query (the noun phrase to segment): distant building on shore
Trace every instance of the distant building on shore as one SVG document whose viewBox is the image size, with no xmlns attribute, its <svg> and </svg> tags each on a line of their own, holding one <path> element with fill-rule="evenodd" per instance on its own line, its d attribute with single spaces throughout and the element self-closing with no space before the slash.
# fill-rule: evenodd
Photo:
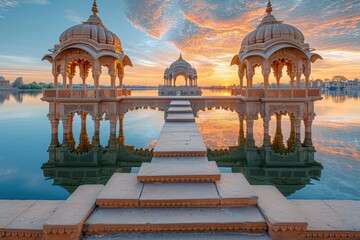
<svg viewBox="0 0 360 240">
<path fill-rule="evenodd" d="M 196 69 L 191 66 L 188 62 L 184 60 L 181 53 L 179 59 L 172 63 L 170 67 L 165 70 L 164 75 L 164 85 L 160 85 L 158 91 L 158 96 L 201 96 L 202 92 L 200 87 L 198 87 L 197 82 L 197 73 Z M 181 86 L 176 85 L 178 76 L 183 76 L 185 81 L 185 85 Z"/>
<path fill-rule="evenodd" d="M 335 76 L 331 79 L 326 79 L 324 80 L 320 79 L 312 80 L 310 84 L 311 88 L 320 88 L 323 90 L 327 90 L 334 91 L 343 90 L 360 91 L 360 80 L 357 78 L 353 80 L 349 80 L 343 76 Z"/>
<path fill-rule="evenodd" d="M 12 86 L 10 85 L 10 81 L 6 80 L 1 74 L 0 77 L 0 91 L 9 91 L 13 90 Z"/>
<path fill-rule="evenodd" d="M 359 79 L 355 79 L 353 80 L 349 80 L 346 82 L 345 83 L 345 88 L 349 90 L 359 90 L 360 92 L 360 81 Z"/>
</svg>

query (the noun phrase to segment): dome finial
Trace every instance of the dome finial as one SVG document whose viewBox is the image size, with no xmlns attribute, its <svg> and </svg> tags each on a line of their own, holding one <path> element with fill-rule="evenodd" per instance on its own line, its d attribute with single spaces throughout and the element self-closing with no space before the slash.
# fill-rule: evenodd
<svg viewBox="0 0 360 240">
<path fill-rule="evenodd" d="M 272 6 L 271 1 L 269 0 L 267 6 L 266 12 L 270 15 L 271 14 L 273 9 Z"/>
<path fill-rule="evenodd" d="M 93 7 L 92 6 L 92 11 L 94 16 L 97 16 L 98 11 L 99 13 L 97 4 L 96 0 L 94 0 Z"/>
<path fill-rule="evenodd" d="M 180 55 L 179 60 L 183 60 L 182 55 L 182 53 L 180 53 Z"/>
</svg>

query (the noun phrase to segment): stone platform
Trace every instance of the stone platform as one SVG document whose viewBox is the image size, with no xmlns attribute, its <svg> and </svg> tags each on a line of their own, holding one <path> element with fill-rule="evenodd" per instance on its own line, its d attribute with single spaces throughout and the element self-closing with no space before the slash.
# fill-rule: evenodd
<svg viewBox="0 0 360 240">
<path fill-rule="evenodd" d="M 115 173 L 106 185 L 85 185 L 80 187 L 65 201 L 0 201 L 0 239 L 29 239 L 66 240 L 79 239 L 84 235 L 88 239 L 157 239 L 298 239 L 360 239 L 360 201 L 326 201 L 288 200 L 273 186 L 251 186 L 242 174 L 220 174 L 216 164 L 208 161 L 206 148 L 195 123 L 179 121 L 166 122 L 154 150 L 154 157 L 151 162 L 142 165 L 138 174 Z M 172 101 L 170 105 L 173 110 L 192 107 L 189 101 Z M 185 234 L 174 234 L 174 232 L 196 232 Z M 143 235 L 138 233 L 154 233 L 150 235 Z"/>
</svg>

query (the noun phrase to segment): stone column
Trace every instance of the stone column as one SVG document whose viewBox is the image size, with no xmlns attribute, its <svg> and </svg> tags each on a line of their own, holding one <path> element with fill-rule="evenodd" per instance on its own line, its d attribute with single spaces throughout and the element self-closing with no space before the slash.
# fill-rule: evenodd
<svg viewBox="0 0 360 240">
<path fill-rule="evenodd" d="M 248 89 L 252 88 L 252 83 L 254 74 L 253 69 L 249 69 L 251 70 L 247 70 L 247 87 Z"/>
<path fill-rule="evenodd" d="M 110 131 L 109 146 L 111 150 L 117 150 L 115 149 L 116 145 L 116 133 L 117 117 L 115 116 L 111 116 L 110 119 Z"/>
<path fill-rule="evenodd" d="M 111 77 L 111 88 L 114 89 L 116 85 L 116 75 L 114 74 L 109 76 Z"/>
<path fill-rule="evenodd" d="M 295 129 L 295 146 L 297 147 L 301 147 L 301 130 L 300 132 L 301 128 L 301 118 L 295 117 L 294 121 Z"/>
<path fill-rule="evenodd" d="M 80 134 L 79 145 L 77 149 L 78 152 L 86 152 L 90 150 L 91 149 L 91 145 L 88 138 L 87 131 L 86 122 L 87 114 L 88 113 L 84 112 L 80 114 L 81 120 L 81 130 Z"/>
<path fill-rule="evenodd" d="M 274 137 L 273 146 L 274 149 L 280 152 L 285 152 L 286 149 L 283 142 L 282 126 L 281 123 L 282 115 L 280 114 L 276 114 L 276 122 L 277 120 L 276 128 L 276 132 Z"/>
<path fill-rule="evenodd" d="M 88 77 L 88 75 L 89 67 L 87 63 L 84 63 L 79 66 L 80 70 L 80 76 L 82 80 L 82 89 L 86 89 L 86 80 Z"/>
<path fill-rule="evenodd" d="M 269 130 L 271 117 L 267 116 L 265 117 L 263 117 L 264 136 L 263 143 L 263 147 L 265 148 L 269 148 L 270 146 L 270 139 Z"/>
<path fill-rule="evenodd" d="M 246 119 L 247 131 L 246 144 L 247 148 L 255 148 L 255 143 L 253 135 L 253 128 L 254 122 L 254 118 L 252 117 L 247 116 Z"/>
<path fill-rule="evenodd" d="M 124 138 L 123 123 L 123 119 L 124 119 L 123 117 L 119 117 L 119 131 L 118 138 L 118 142 L 120 146 L 124 146 Z"/>
<path fill-rule="evenodd" d="M 290 89 L 293 90 L 294 86 L 294 81 L 295 77 L 296 76 L 292 75 L 290 77 Z"/>
<path fill-rule="evenodd" d="M 68 77 L 69 81 L 69 89 L 73 89 L 73 80 L 74 76 L 70 76 Z"/>
<path fill-rule="evenodd" d="M 94 81 L 94 87 L 95 89 L 99 89 L 100 87 L 99 81 L 100 79 L 100 75 L 95 75 L 94 73 L 93 77 Z"/>
<path fill-rule="evenodd" d="M 54 117 L 50 117 L 51 129 L 51 134 L 52 132 L 50 147 L 55 147 L 59 146 L 58 133 L 59 118 Z"/>
<path fill-rule="evenodd" d="M 66 116 L 62 117 L 61 119 L 63 126 L 63 134 L 62 147 L 66 147 L 67 149 L 68 145 L 68 117 Z"/>
<path fill-rule="evenodd" d="M 309 84 L 310 74 L 311 73 L 307 72 L 305 74 L 305 88 L 308 89 L 309 89 Z"/>
<path fill-rule="evenodd" d="M 240 114 L 238 114 L 239 120 L 239 133 L 238 144 L 240 148 L 245 142 L 244 127 L 244 117 Z"/>
<path fill-rule="evenodd" d="M 82 89 L 86 89 L 86 77 L 81 77 L 82 81 Z"/>
<path fill-rule="evenodd" d="M 290 114 L 290 120 L 291 126 L 290 133 L 290 137 L 287 142 L 288 148 L 288 149 L 292 149 L 292 148 L 294 145 L 296 137 L 295 128 L 295 119 L 293 114 Z"/>
<path fill-rule="evenodd" d="M 280 89 L 280 81 L 282 76 L 281 75 L 277 75 L 276 78 L 276 83 L 277 89 Z"/>
<path fill-rule="evenodd" d="M 92 141 L 92 145 L 95 147 L 99 147 L 100 145 L 100 122 L 101 118 L 99 117 L 95 117 L 93 118 L 94 124 L 94 135 Z"/>
<path fill-rule="evenodd" d="M 304 145 L 308 147 L 313 147 L 312 138 L 312 125 L 313 119 L 309 118 L 305 119 L 304 118 L 305 132 L 305 136 Z"/>
<path fill-rule="evenodd" d="M 72 113 L 70 116 L 69 114 L 68 121 L 68 138 L 69 146 L 74 149 L 75 147 L 75 140 L 73 136 L 73 120 L 74 116 Z"/>
<path fill-rule="evenodd" d="M 123 88 L 124 71 L 124 67 L 121 66 L 118 70 L 119 83 L 119 87 L 122 88 Z"/>
<path fill-rule="evenodd" d="M 264 80 L 264 89 L 267 90 L 269 86 L 269 77 L 271 73 L 271 68 L 270 64 L 268 60 L 267 60 L 265 61 L 264 62 L 262 68 L 262 73 Z"/>
<path fill-rule="evenodd" d="M 67 89 L 67 78 L 66 73 L 62 73 L 63 81 L 63 89 Z"/>
<path fill-rule="evenodd" d="M 95 89 L 99 89 L 100 87 L 99 81 L 100 81 L 101 70 L 101 66 L 99 62 L 100 61 L 94 61 L 93 68 L 92 72 L 94 81 L 94 87 Z"/>
<path fill-rule="evenodd" d="M 299 89 L 301 88 L 301 78 L 302 72 L 300 72 L 298 71 L 296 75 L 296 88 Z"/>
<path fill-rule="evenodd" d="M 58 79 L 59 73 L 55 73 L 54 75 L 53 73 L 54 81 L 54 88 L 57 89 L 58 87 Z"/>
</svg>

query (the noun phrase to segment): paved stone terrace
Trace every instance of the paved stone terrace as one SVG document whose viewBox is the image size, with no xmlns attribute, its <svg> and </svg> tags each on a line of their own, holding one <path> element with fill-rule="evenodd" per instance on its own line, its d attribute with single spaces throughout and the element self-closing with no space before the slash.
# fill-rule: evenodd
<svg viewBox="0 0 360 240">
<path fill-rule="evenodd" d="M 66 201 L 32 201 L 4 200 L 0 201 L 0 239 L 80 239 L 83 235 L 87 239 L 234 239 L 360 239 L 360 201 L 287 200 L 274 186 L 251 186 L 242 174 L 220 174 L 219 170 L 214 162 L 209 162 L 205 154 L 206 149 L 196 125 L 191 119 L 191 103 L 187 101 L 171 101 L 171 113 L 166 117 L 172 120 L 165 123 L 154 152 L 155 156 L 150 163 L 143 164 L 138 174 L 114 174 L 106 186 L 98 185 L 86 185 L 79 187 Z"/>
</svg>

